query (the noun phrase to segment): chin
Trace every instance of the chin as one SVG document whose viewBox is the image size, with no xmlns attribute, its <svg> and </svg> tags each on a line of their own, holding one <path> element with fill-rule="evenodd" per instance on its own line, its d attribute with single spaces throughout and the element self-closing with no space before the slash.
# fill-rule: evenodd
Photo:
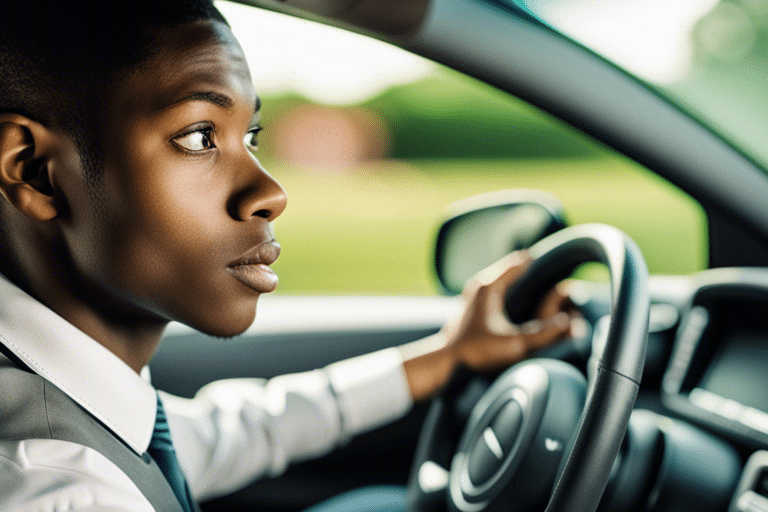
<svg viewBox="0 0 768 512">
<path fill-rule="evenodd" d="M 211 310 L 218 314 L 208 316 L 205 318 L 198 318 L 194 321 L 189 322 L 181 320 L 179 321 L 207 335 L 220 338 L 229 338 L 237 336 L 243 333 L 253 324 L 256 314 L 256 305 L 252 303 L 250 307 L 231 308 L 227 310 Z"/>
</svg>

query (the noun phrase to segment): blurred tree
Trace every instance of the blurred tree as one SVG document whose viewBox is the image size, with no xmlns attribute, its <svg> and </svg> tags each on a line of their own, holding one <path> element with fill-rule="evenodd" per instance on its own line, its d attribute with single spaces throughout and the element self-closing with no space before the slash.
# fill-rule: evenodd
<svg viewBox="0 0 768 512">
<path fill-rule="evenodd" d="M 560 121 L 517 99 L 458 73 L 444 70 L 437 74 L 412 84 L 393 87 L 376 97 L 354 107 L 331 107 L 356 115 L 365 110 L 372 112 L 386 124 L 389 140 L 387 157 L 406 160 L 465 159 L 495 159 L 582 158 L 603 154 L 599 144 L 585 144 L 584 136 Z M 270 127 L 279 124 L 278 118 L 295 115 L 311 102 L 295 95 L 266 98 L 263 119 L 267 129 L 260 152 L 270 157 L 276 156 L 279 144 L 270 132 Z"/>
</svg>

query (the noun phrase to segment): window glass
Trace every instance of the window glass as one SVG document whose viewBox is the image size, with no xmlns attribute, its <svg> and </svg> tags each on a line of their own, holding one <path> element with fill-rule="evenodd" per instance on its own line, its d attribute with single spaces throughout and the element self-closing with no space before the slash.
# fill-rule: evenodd
<svg viewBox="0 0 768 512">
<path fill-rule="evenodd" d="M 260 135 L 258 157 L 288 192 L 288 208 L 274 224 L 283 252 L 275 267 L 280 276 L 279 294 L 434 294 L 439 292 L 433 269 L 433 242 L 446 208 L 452 202 L 479 193 L 512 188 L 542 189 L 554 193 L 563 203 L 569 223 L 604 222 L 623 229 L 638 242 L 653 273 L 688 273 L 706 267 L 706 220 L 700 206 L 676 188 L 625 157 L 618 155 L 554 118 L 505 93 L 386 44 L 324 26 L 221 1 L 218 5 L 229 20 L 246 52 L 263 105 L 264 132 Z"/>
<path fill-rule="evenodd" d="M 612 61 L 658 89 L 717 130 L 768 170 L 768 125 L 764 105 L 768 92 L 768 74 L 765 69 L 768 58 L 768 0 L 645 0 L 641 2 L 633 0 L 514 0 L 555 28 Z"/>
</svg>

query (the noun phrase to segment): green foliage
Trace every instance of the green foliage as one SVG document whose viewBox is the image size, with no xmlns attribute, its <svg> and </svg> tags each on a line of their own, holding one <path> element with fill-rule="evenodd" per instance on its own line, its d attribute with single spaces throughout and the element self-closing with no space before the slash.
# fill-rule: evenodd
<svg viewBox="0 0 768 512">
<path fill-rule="evenodd" d="M 595 156 L 601 152 L 598 146 L 585 144 L 582 136 L 567 126 L 535 108 L 491 87 L 454 72 L 446 71 L 414 84 L 392 88 L 361 106 L 383 115 L 391 131 L 391 157 L 403 159 L 511 158 L 571 158 Z"/>
<path fill-rule="evenodd" d="M 468 77 L 449 70 L 443 71 L 415 83 L 393 87 L 376 97 L 356 106 L 378 114 L 388 128 L 390 139 L 389 157 L 408 160 L 479 158 L 495 159 L 524 158 L 582 158 L 602 155 L 606 152 L 601 146 L 562 122 L 526 103 Z M 261 151 L 270 156 L 273 152 L 269 137 L 269 126 L 279 117 L 298 107 L 309 104 L 308 100 L 293 94 L 264 98 L 263 123 L 267 129 Z"/>
</svg>

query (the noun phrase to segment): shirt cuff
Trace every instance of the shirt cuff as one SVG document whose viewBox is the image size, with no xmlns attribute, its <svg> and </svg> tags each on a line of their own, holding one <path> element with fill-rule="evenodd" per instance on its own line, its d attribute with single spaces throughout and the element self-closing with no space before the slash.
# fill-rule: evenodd
<svg viewBox="0 0 768 512">
<path fill-rule="evenodd" d="M 390 348 L 328 365 L 325 369 L 332 388 L 337 397 L 344 430 L 351 436 L 377 427 L 400 418 L 410 410 L 413 404 L 407 381 L 400 349 Z"/>
</svg>

